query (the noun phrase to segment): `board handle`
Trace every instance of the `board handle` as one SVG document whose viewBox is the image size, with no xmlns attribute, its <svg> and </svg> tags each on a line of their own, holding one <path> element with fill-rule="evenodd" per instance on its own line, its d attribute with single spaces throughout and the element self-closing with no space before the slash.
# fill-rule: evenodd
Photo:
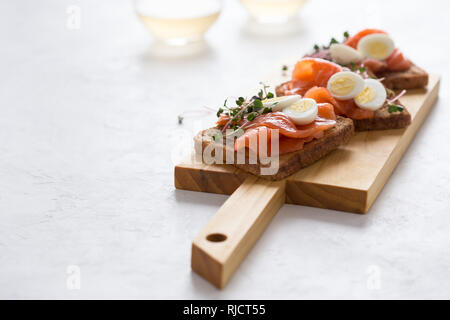
<svg viewBox="0 0 450 320">
<path fill-rule="evenodd" d="M 269 181 L 252 176 L 248 176 L 240 186 L 227 200 L 215 215 L 193 241 L 192 246 L 191 266 L 194 271 L 219 288 L 223 288 L 231 277 L 234 272 L 246 256 L 275 214 L 285 202 L 285 181 Z"/>
</svg>

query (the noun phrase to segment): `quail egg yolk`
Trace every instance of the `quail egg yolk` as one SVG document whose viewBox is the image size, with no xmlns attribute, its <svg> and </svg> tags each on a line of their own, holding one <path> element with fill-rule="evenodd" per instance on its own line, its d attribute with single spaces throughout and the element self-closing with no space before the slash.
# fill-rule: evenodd
<svg viewBox="0 0 450 320">
<path fill-rule="evenodd" d="M 304 99 L 305 100 L 301 100 L 293 104 L 289 107 L 290 110 L 294 112 L 302 113 L 313 108 L 314 106 L 314 102 L 310 100 Z"/>
<path fill-rule="evenodd" d="M 368 45 L 367 51 L 369 55 L 377 59 L 381 59 L 387 56 L 388 54 L 388 50 L 389 50 L 386 44 L 381 41 L 374 41 Z"/>
<path fill-rule="evenodd" d="M 355 97 L 355 101 L 360 104 L 364 104 L 368 103 L 372 101 L 376 98 L 376 92 L 372 87 L 366 86 L 364 90 L 357 96 Z"/>
<path fill-rule="evenodd" d="M 355 80 L 350 77 L 339 77 L 337 78 L 331 82 L 329 87 L 333 94 L 341 96 L 348 95 L 354 89 L 355 85 Z"/>
</svg>

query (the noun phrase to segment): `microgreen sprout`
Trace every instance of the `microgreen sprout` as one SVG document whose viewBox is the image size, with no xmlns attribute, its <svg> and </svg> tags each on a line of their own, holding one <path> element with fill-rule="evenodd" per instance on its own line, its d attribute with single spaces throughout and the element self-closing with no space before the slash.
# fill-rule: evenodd
<svg viewBox="0 0 450 320">
<path fill-rule="evenodd" d="M 396 104 L 389 104 L 388 108 L 388 112 L 390 113 L 399 112 L 403 111 L 405 109 L 401 106 Z"/>
<path fill-rule="evenodd" d="M 330 49 L 331 45 L 335 44 L 339 44 L 340 43 L 336 38 L 332 37 L 328 45 L 319 46 L 318 44 L 315 44 L 313 48 L 314 48 L 315 53 L 318 53 L 322 48 L 322 50 L 326 50 Z M 347 31 L 343 32 L 344 38 L 343 42 L 347 40 L 350 36 L 349 32 Z"/>
<path fill-rule="evenodd" d="M 400 112 L 404 110 L 404 107 L 403 107 L 396 103 L 406 92 L 406 90 L 402 90 L 402 92 L 393 98 L 387 101 L 388 105 L 388 112 L 391 113 L 396 112 Z M 393 92 L 391 89 L 390 91 L 393 93 Z M 389 90 L 388 88 L 387 90 Z"/>
<path fill-rule="evenodd" d="M 262 88 L 258 91 L 257 95 L 253 96 L 250 98 L 239 97 L 236 101 L 236 106 L 231 107 L 227 106 L 227 99 L 223 106 L 217 112 L 217 117 L 224 116 L 229 118 L 227 122 L 222 129 L 222 134 L 228 129 L 232 129 L 235 131 L 242 129 L 250 122 L 255 120 L 260 115 L 272 112 L 272 108 L 276 103 L 276 102 L 270 107 L 265 107 L 262 100 L 270 99 L 275 96 L 272 92 L 268 92 L 269 86 L 261 82 Z"/>
<path fill-rule="evenodd" d="M 333 44 L 338 44 L 339 42 L 333 37 L 330 41 L 329 47 Z"/>
</svg>

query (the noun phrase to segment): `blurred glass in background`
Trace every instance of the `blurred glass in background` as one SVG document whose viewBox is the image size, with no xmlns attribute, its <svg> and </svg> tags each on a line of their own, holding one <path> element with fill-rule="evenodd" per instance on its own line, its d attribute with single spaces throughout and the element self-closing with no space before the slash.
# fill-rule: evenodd
<svg viewBox="0 0 450 320">
<path fill-rule="evenodd" d="M 280 24 L 287 23 L 295 17 L 306 1 L 307 0 L 240 0 L 241 4 L 245 7 L 250 15 L 257 23 L 264 24 Z"/>
<path fill-rule="evenodd" d="M 159 42 L 168 46 L 183 46 L 195 42 L 202 42 L 205 33 L 218 18 L 222 7 L 222 0 L 135 0 L 135 4 L 136 12 L 146 28 L 155 38 Z"/>
</svg>

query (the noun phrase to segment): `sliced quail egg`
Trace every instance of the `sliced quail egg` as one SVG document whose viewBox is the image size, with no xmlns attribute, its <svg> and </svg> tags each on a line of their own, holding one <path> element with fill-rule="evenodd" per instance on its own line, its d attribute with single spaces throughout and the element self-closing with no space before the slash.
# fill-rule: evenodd
<svg viewBox="0 0 450 320">
<path fill-rule="evenodd" d="M 364 88 L 364 79 L 359 75 L 353 72 L 349 71 L 343 71 L 335 74 L 328 80 L 327 88 L 330 92 L 332 96 L 338 99 L 343 100 L 347 100 L 353 98 L 362 92 Z"/>
<path fill-rule="evenodd" d="M 304 98 L 300 100 L 283 109 L 283 113 L 290 118 L 292 122 L 293 122 L 297 125 L 305 125 L 310 123 L 314 121 L 318 113 L 318 107 L 316 101 L 313 99 L 308 98 Z"/>
<path fill-rule="evenodd" d="M 266 99 L 262 101 L 264 108 L 272 108 L 272 112 L 280 111 L 285 108 L 296 102 L 297 102 L 303 98 L 299 95 L 289 95 L 285 96 L 277 97 Z"/>
<path fill-rule="evenodd" d="M 330 54 L 333 61 L 339 64 L 343 65 L 347 65 L 351 63 L 356 63 L 360 62 L 363 58 L 360 52 L 349 46 L 344 44 L 332 44 L 330 48 Z"/>
<path fill-rule="evenodd" d="M 378 80 L 372 79 L 367 79 L 363 82 L 365 82 L 365 87 L 363 91 L 359 95 L 354 98 L 356 105 L 361 108 L 374 111 L 382 107 L 386 100 L 387 96 L 385 87 Z"/>
<path fill-rule="evenodd" d="M 358 43 L 357 48 L 360 53 L 365 57 L 367 57 L 379 60 L 384 60 L 388 58 L 393 52 L 395 48 L 394 42 L 388 35 L 384 34 L 372 34 L 362 38 Z"/>
</svg>

